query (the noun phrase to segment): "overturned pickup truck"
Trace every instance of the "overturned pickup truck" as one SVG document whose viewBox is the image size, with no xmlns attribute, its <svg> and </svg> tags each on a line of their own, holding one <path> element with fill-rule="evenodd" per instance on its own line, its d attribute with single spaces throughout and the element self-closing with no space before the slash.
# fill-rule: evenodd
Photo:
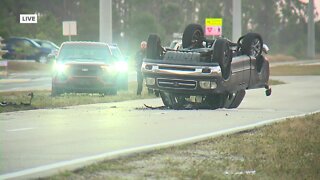
<svg viewBox="0 0 320 180">
<path fill-rule="evenodd" d="M 269 63 L 262 53 L 267 53 L 268 47 L 264 44 L 260 35 L 256 33 L 249 33 L 239 38 L 238 43 L 233 43 L 227 39 L 223 38 L 219 38 L 214 40 L 205 38 L 203 30 L 201 26 L 197 24 L 190 24 L 185 28 L 182 39 L 182 46 L 175 49 L 166 49 L 161 46 L 161 42 L 159 36 L 155 34 L 150 34 L 148 38 L 147 55 L 142 65 L 141 69 L 145 78 L 147 87 L 159 92 L 163 102 L 168 108 L 179 109 L 191 104 L 196 104 L 202 107 L 213 109 L 222 108 L 238 108 L 245 95 L 245 90 L 257 88 L 265 88 L 267 97 L 271 94 L 271 90 L 268 85 L 269 75 Z"/>
</svg>

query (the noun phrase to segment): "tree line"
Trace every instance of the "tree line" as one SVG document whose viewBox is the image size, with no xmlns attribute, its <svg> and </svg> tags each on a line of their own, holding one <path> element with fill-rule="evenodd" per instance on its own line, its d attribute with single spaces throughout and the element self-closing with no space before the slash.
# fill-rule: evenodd
<svg viewBox="0 0 320 180">
<path fill-rule="evenodd" d="M 156 33 L 160 35 L 163 45 L 168 45 L 173 38 L 173 33 L 182 33 L 186 25 L 190 23 L 198 23 L 204 26 L 205 18 L 223 18 L 223 35 L 231 40 L 232 28 L 232 0 L 121 0 L 112 0 L 113 37 L 113 41 L 119 45 L 121 49 L 128 54 L 134 53 L 139 47 L 139 42 L 146 39 L 150 33 Z M 73 20 L 77 21 L 78 35 L 72 38 L 74 40 L 82 40 L 99 41 L 99 0 L 13 0 L 1 0 L 0 4 L 0 36 L 6 38 L 12 36 L 22 36 L 26 37 L 50 40 L 58 44 L 68 40 L 68 37 L 62 36 L 62 21 Z M 307 33 L 307 4 L 301 3 L 300 0 L 242 0 L 242 33 L 252 32 L 256 32 L 261 34 L 264 40 L 271 48 L 271 52 L 287 54 L 302 57 L 306 56 Z M 34 13 L 38 14 L 38 24 L 19 24 L 19 18 L 20 14 L 31 14 Z M 320 21 L 316 21 L 316 44 L 320 44 Z M 316 52 L 320 54 L 320 46 L 316 46 Z"/>
</svg>

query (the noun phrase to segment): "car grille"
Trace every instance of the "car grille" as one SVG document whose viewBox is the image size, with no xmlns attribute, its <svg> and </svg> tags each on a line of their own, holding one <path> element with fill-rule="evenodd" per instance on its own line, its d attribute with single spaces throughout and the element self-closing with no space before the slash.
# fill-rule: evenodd
<svg viewBox="0 0 320 180">
<path fill-rule="evenodd" d="M 99 76 L 101 73 L 101 68 L 99 66 L 91 65 L 72 65 L 70 68 L 70 75 L 73 76 Z"/>
<path fill-rule="evenodd" d="M 158 85 L 159 87 L 175 89 L 189 89 L 191 90 L 196 89 L 197 85 L 197 82 L 193 80 L 189 80 L 173 79 L 165 79 L 159 78 L 158 80 L 157 78 Z"/>
<path fill-rule="evenodd" d="M 159 69 L 167 70 L 171 70 L 184 71 L 190 71 L 194 72 L 195 70 L 195 68 L 183 67 L 179 67 L 165 66 L 159 66 Z"/>
</svg>

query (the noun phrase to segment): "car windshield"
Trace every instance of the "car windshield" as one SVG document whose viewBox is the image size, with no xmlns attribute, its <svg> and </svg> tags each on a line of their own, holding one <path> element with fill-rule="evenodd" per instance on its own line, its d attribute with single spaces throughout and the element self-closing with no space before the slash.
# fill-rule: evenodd
<svg viewBox="0 0 320 180">
<path fill-rule="evenodd" d="M 28 41 L 36 47 L 40 48 L 41 46 L 33 40 L 32 39 L 28 39 L 30 40 Z"/>
<path fill-rule="evenodd" d="M 37 43 L 43 47 L 51 49 L 59 49 L 59 47 L 55 44 L 51 42 L 47 41 L 36 41 Z"/>
<path fill-rule="evenodd" d="M 66 44 L 64 45 L 63 45 L 58 56 L 58 61 L 97 61 L 106 62 L 111 59 L 111 55 L 109 50 L 108 50 L 107 46 L 100 45 L 86 44 Z"/>
</svg>

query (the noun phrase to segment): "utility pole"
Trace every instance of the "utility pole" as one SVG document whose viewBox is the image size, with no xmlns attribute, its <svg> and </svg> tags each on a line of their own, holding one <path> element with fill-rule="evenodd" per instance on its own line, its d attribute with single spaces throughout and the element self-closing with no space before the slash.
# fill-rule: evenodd
<svg viewBox="0 0 320 180">
<path fill-rule="evenodd" d="M 112 0 L 99 0 L 99 41 L 102 42 L 108 43 L 112 43 Z"/>
<path fill-rule="evenodd" d="M 314 59 L 315 57 L 315 30 L 314 13 L 314 2 L 313 0 L 309 0 L 308 7 L 308 31 L 307 54 L 308 58 L 310 58 Z"/>
<path fill-rule="evenodd" d="M 233 42 L 237 42 L 238 38 L 242 37 L 241 36 L 242 30 L 241 18 L 242 20 L 241 4 L 241 0 L 233 0 L 232 9 L 233 13 L 232 14 L 233 18 L 232 27 L 232 40 Z"/>
</svg>

